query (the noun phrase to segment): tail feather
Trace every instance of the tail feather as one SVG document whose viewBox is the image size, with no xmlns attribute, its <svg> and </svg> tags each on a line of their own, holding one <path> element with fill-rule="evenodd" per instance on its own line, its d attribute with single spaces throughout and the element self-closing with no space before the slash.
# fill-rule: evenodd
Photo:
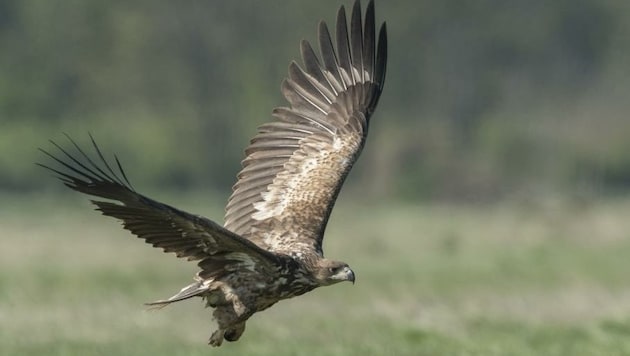
<svg viewBox="0 0 630 356">
<path fill-rule="evenodd" d="M 188 299 L 197 296 L 199 296 L 208 291 L 208 286 L 203 283 L 204 282 L 199 281 L 189 285 L 181 289 L 178 293 L 167 299 L 163 300 L 154 301 L 154 302 L 145 303 L 145 305 L 152 307 L 151 309 L 155 308 L 159 309 L 163 308 L 172 303 Z"/>
</svg>

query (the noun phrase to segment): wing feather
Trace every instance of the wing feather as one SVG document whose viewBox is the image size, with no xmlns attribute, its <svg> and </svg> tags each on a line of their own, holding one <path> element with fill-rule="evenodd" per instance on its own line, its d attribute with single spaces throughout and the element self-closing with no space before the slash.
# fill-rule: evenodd
<svg viewBox="0 0 630 356">
<path fill-rule="evenodd" d="M 345 178 L 359 154 L 366 138 L 369 121 L 384 85 L 387 47 L 385 25 L 381 27 L 377 45 L 375 35 L 374 3 L 369 1 L 364 22 L 358 0 L 352 8 L 349 31 L 344 6 L 338 10 L 334 44 L 326 22 L 319 23 L 318 35 L 321 58 L 317 56 L 309 42 L 301 41 L 300 48 L 304 69 L 294 62 L 289 65 L 288 78 L 283 81 L 281 91 L 289 103 L 289 107 L 278 107 L 272 111 L 276 121 L 262 125 L 246 150 L 241 170 L 226 208 L 225 227 L 269 250 L 289 254 L 305 246 L 320 254 L 323 233 L 334 202 Z"/>
<path fill-rule="evenodd" d="M 334 100 L 334 96 L 331 97 L 332 93 L 326 89 L 326 87 L 313 79 L 293 61 L 289 66 L 289 79 L 299 93 L 310 101 L 313 101 L 319 107 L 326 109 Z"/>
<path fill-rule="evenodd" d="M 302 125 L 303 130 L 309 130 L 310 135 L 320 130 L 323 130 L 334 136 L 334 127 L 330 122 L 321 120 L 321 117 L 307 113 L 299 111 L 295 108 L 278 107 L 273 110 L 272 114 L 280 120 L 289 123 L 294 123 L 298 125 Z"/>
<path fill-rule="evenodd" d="M 374 80 L 375 46 L 375 26 L 374 3 L 369 2 L 366 11 L 363 44 L 363 68 L 366 75 L 364 81 Z"/>
<path fill-rule="evenodd" d="M 351 67 L 351 72 L 355 75 L 354 82 L 364 82 L 369 79 L 364 75 L 363 54 L 363 28 L 361 14 L 360 2 L 356 1 L 354 4 L 351 19 L 350 30 L 350 34 L 352 38 L 350 42 L 352 47 L 352 59 L 353 63 Z"/>
<path fill-rule="evenodd" d="M 53 145 L 60 151 L 60 157 L 41 149 L 40 150 L 55 161 L 61 168 L 52 168 L 41 163 L 37 164 L 54 172 L 65 185 L 74 190 L 90 195 L 106 199 L 111 201 L 91 200 L 104 215 L 120 219 L 124 228 L 151 245 L 169 253 L 173 253 L 178 257 L 190 260 L 202 260 L 199 264 L 212 265 L 208 260 L 225 261 L 228 255 L 231 260 L 236 251 L 248 259 L 231 263 L 246 265 L 255 261 L 261 270 L 272 270 L 279 262 L 279 257 L 261 248 L 251 241 L 240 236 L 203 217 L 193 215 L 153 200 L 136 192 L 131 186 L 117 158 L 116 160 L 117 174 L 109 164 L 91 136 L 92 143 L 101 164 L 98 164 L 83 151 L 70 137 L 66 135 L 77 152 L 76 156 L 52 141 Z M 217 271 L 201 271 L 212 274 Z"/>
<path fill-rule="evenodd" d="M 294 67 L 301 72 L 311 83 L 314 86 L 325 96 L 329 103 L 333 102 L 337 94 L 337 91 L 324 74 L 322 67 L 312 47 L 308 41 L 304 40 L 301 43 L 301 53 L 305 67 L 305 71 L 297 65 Z"/>
<path fill-rule="evenodd" d="M 356 84 L 355 80 L 352 74 L 355 63 L 352 62 L 348 33 L 345 9 L 342 5 L 337 15 L 336 38 L 338 59 L 343 82 L 348 86 Z"/>
</svg>

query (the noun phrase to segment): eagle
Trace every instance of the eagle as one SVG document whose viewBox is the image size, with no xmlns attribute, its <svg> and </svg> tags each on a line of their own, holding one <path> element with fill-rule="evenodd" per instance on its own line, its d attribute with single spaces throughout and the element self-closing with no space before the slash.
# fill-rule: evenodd
<svg viewBox="0 0 630 356">
<path fill-rule="evenodd" d="M 124 228 L 153 246 L 191 261 L 198 261 L 199 271 L 192 282 L 170 298 L 146 304 L 158 308 L 194 297 L 201 297 L 210 309 L 217 326 L 209 338 L 209 345 L 220 346 L 224 340 L 236 342 L 243 334 L 247 320 L 255 313 L 267 309 L 279 301 L 301 295 L 316 288 L 346 281 L 355 282 L 355 274 L 347 263 L 325 258 L 322 248 L 323 235 L 333 206 L 344 181 L 365 144 L 370 119 L 378 103 L 384 84 L 387 56 L 386 24 L 382 23 L 376 40 L 374 2 L 370 0 L 363 20 L 360 0 L 354 3 L 348 27 L 344 5 L 338 10 L 334 43 L 326 23 L 320 20 L 318 30 L 320 57 L 308 41 L 302 40 L 300 47 L 303 66 L 291 62 L 280 89 L 290 105 L 273 109 L 274 120 L 261 126 L 245 151 L 245 158 L 228 202 L 223 226 L 207 218 L 185 212 L 142 195 L 133 188 L 117 156 L 108 161 L 90 133 L 92 155 L 87 153 L 66 133 L 69 146 L 65 148 L 51 140 L 55 154 L 40 148 L 51 162 L 37 164 L 51 171 L 69 188 L 88 195 L 104 199 L 91 201 L 102 214 L 120 220 Z"/>
</svg>

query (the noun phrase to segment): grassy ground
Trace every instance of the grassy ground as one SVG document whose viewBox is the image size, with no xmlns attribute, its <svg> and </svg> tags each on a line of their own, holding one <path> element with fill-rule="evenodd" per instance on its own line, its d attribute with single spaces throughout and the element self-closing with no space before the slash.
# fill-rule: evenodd
<svg viewBox="0 0 630 356">
<path fill-rule="evenodd" d="M 251 319 L 241 340 L 212 350 L 205 344 L 210 332 L 210 314 L 197 299 L 156 311 L 146 311 L 141 303 L 167 297 L 189 282 L 196 267 L 150 248 L 118 227 L 118 223 L 90 211 L 85 200 L 69 200 L 56 208 L 46 199 L 28 199 L 28 203 L 15 203 L 11 197 L 5 197 L 0 212 L 0 355 L 10 355 L 336 355 L 630 355 L 630 200 L 575 204 L 559 202 L 501 205 L 488 207 L 383 205 L 369 206 L 340 202 L 328 230 L 325 245 L 327 256 L 347 261 L 357 273 L 357 285 L 345 284 L 324 288 L 279 304 Z M 195 213 L 222 217 L 220 206 L 203 208 L 197 195 L 194 203 L 178 202 L 178 206 Z"/>
</svg>

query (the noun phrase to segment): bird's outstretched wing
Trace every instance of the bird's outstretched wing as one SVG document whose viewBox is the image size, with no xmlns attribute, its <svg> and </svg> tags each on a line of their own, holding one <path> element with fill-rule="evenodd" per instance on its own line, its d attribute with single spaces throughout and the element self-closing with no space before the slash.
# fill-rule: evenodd
<svg viewBox="0 0 630 356">
<path fill-rule="evenodd" d="M 50 141 L 59 151 L 58 157 L 42 149 L 39 149 L 59 164 L 59 169 L 38 163 L 38 165 L 53 171 L 64 184 L 73 190 L 114 201 L 91 200 L 104 215 L 120 219 L 125 228 L 154 246 L 175 254 L 179 257 L 191 260 L 200 260 L 199 267 L 212 269 L 202 271 L 208 277 L 221 273 L 228 264 L 234 271 L 240 267 L 268 271 L 278 266 L 278 256 L 260 248 L 250 241 L 231 232 L 210 220 L 199 216 L 190 214 L 148 198 L 136 192 L 129 182 L 117 158 L 115 169 L 108 163 L 92 138 L 92 144 L 98 156 L 96 162 L 68 136 L 76 151 L 74 155 L 54 142 Z"/>
<path fill-rule="evenodd" d="M 359 0 L 354 4 L 348 30 L 344 6 L 340 8 L 337 17 L 335 49 L 327 25 L 322 21 L 319 26 L 320 61 L 308 41 L 302 41 L 301 47 L 304 69 L 292 62 L 289 67 L 289 77 L 282 82 L 282 91 L 291 106 L 276 108 L 273 113 L 277 120 L 261 126 L 245 152 L 246 156 L 226 209 L 225 228 L 245 237 L 270 250 L 289 254 L 308 249 L 322 255 L 321 246 L 324 230 L 336 198 L 346 176 L 359 155 L 366 138 L 369 120 L 378 102 L 384 83 L 387 53 L 386 30 L 385 23 L 381 26 L 377 45 L 373 1 L 369 1 L 363 25 Z"/>
</svg>

